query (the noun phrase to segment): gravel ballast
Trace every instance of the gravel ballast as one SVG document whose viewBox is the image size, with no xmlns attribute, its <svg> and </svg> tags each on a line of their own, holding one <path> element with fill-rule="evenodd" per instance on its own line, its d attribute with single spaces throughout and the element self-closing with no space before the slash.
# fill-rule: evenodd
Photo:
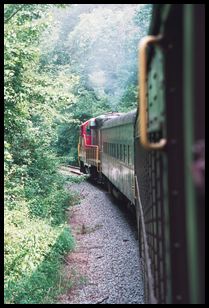
<svg viewBox="0 0 209 308">
<path fill-rule="evenodd" d="M 59 303 L 68 304 L 143 304 L 143 290 L 142 273 L 140 267 L 138 241 L 136 237 L 137 231 L 134 216 L 124 205 L 114 201 L 112 197 L 104 190 L 101 187 L 93 185 L 90 182 L 86 181 L 79 184 L 74 184 L 69 187 L 70 191 L 75 191 L 79 193 L 81 197 L 80 203 L 71 208 L 69 222 L 76 241 L 76 247 L 75 251 L 70 253 L 66 258 L 65 272 L 67 276 L 73 283 L 73 287 L 65 294 L 60 297 Z"/>
</svg>

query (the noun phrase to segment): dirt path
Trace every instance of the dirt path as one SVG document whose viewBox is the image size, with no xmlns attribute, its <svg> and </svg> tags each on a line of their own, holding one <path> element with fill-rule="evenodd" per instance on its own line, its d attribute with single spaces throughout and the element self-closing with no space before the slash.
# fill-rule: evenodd
<svg viewBox="0 0 209 308">
<path fill-rule="evenodd" d="M 69 220 L 73 233 L 76 239 L 76 250 L 67 256 L 66 273 L 69 278 L 74 282 L 74 286 L 65 294 L 60 297 L 59 303 L 66 304 L 143 304 L 143 287 L 139 261 L 138 242 L 136 239 L 136 231 L 135 222 L 129 211 L 121 205 L 115 203 L 106 191 L 85 181 L 79 184 L 75 184 L 69 189 L 79 192 L 82 198 L 81 203 L 71 208 L 71 216 Z"/>
</svg>

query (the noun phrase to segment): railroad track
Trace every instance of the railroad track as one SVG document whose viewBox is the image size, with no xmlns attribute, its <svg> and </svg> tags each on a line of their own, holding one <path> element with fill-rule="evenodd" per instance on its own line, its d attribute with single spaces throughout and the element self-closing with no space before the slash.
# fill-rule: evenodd
<svg viewBox="0 0 209 308">
<path fill-rule="evenodd" d="M 84 173 L 80 172 L 79 167 L 73 166 L 70 165 L 66 166 L 61 165 L 60 168 L 61 171 L 64 171 L 72 173 L 78 175 L 84 175 L 82 174 Z"/>
</svg>

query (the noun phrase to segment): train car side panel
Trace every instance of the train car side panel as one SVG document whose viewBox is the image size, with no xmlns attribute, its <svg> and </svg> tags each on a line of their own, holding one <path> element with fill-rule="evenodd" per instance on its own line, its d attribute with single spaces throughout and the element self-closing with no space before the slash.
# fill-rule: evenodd
<svg viewBox="0 0 209 308">
<path fill-rule="evenodd" d="M 134 127 L 133 116 L 129 121 L 129 123 L 122 123 L 121 119 L 113 120 L 112 123 L 105 126 L 101 128 L 102 144 L 103 144 L 101 157 L 102 165 L 102 172 L 119 191 L 121 191 L 134 205 L 134 139 Z"/>
<path fill-rule="evenodd" d="M 135 129 L 136 171 L 142 205 L 149 250 L 149 257 L 151 261 L 151 275 L 154 283 L 150 285 L 150 277 L 147 273 L 147 261 L 143 249 L 142 254 L 145 267 L 145 290 L 147 303 L 154 299 L 149 295 L 152 290 L 158 303 L 189 304 L 204 303 L 204 246 L 203 242 L 204 234 L 204 100 L 204 52 L 202 47 L 204 43 L 204 5 L 187 4 L 183 5 L 175 4 L 158 5 L 155 14 L 155 21 L 152 25 L 150 35 L 161 36 L 161 40 L 150 48 L 148 54 L 147 67 L 148 75 L 146 79 L 148 84 L 146 96 L 148 104 L 147 113 L 148 138 L 149 142 L 156 143 L 162 138 L 166 138 L 167 142 L 163 149 L 151 149 L 143 146 L 140 139 L 142 133 L 138 130 L 141 119 L 140 105 Z M 157 86 L 160 90 L 155 93 Z M 160 69 L 159 62 L 163 64 Z"/>
</svg>

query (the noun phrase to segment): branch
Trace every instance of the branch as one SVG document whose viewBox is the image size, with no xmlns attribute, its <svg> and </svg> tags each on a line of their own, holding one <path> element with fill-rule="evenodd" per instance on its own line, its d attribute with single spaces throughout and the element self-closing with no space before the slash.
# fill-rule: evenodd
<svg viewBox="0 0 209 308">
<path fill-rule="evenodd" d="M 24 4 L 23 4 L 12 14 L 11 15 L 11 16 L 6 19 L 5 22 L 5 23 L 9 23 L 7 22 L 15 15 L 23 8 Z"/>
</svg>

